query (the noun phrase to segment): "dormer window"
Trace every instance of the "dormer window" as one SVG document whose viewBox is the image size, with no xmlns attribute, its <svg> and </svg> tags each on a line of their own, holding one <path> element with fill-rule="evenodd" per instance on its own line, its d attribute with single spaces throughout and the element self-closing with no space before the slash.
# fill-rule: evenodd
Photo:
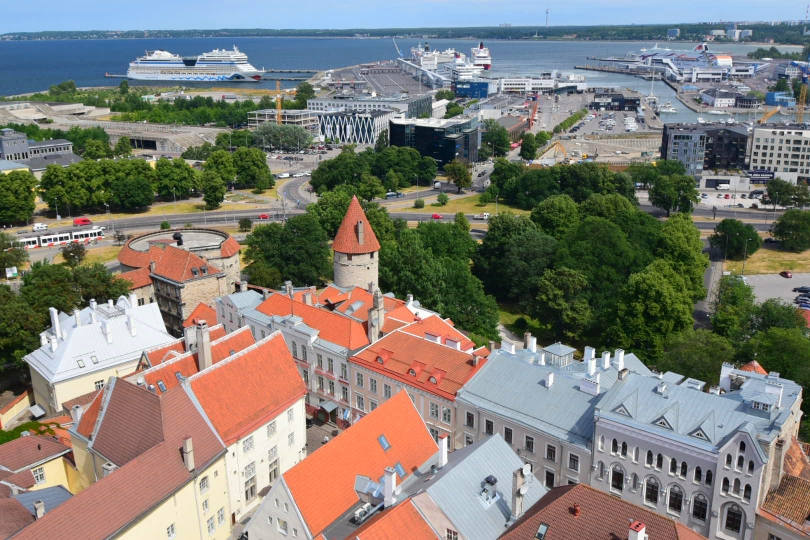
<svg viewBox="0 0 810 540">
<path fill-rule="evenodd" d="M 435 377 L 431 376 L 430 378 L 429 376 L 429 382 L 435 384 L 437 384 L 437 381 Z"/>
<path fill-rule="evenodd" d="M 384 359 L 380 356 L 378 356 L 376 360 L 378 363 L 383 364 L 384 364 Z"/>
<path fill-rule="evenodd" d="M 408 374 L 412 376 L 416 376 L 416 373 L 414 369 L 409 369 Z"/>
</svg>

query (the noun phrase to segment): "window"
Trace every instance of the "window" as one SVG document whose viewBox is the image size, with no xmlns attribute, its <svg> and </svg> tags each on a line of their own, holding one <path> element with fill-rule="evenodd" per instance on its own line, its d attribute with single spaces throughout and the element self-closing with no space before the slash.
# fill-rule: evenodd
<svg viewBox="0 0 810 540">
<path fill-rule="evenodd" d="M 744 441 L 740 441 L 739 446 L 739 451 L 740 453 L 744 453 L 746 449 L 746 446 Z"/>
<path fill-rule="evenodd" d="M 167 537 L 170 539 L 175 538 L 176 535 L 175 524 L 173 523 L 167 527 Z"/>
<path fill-rule="evenodd" d="M 217 511 L 217 521 L 218 525 L 223 525 L 225 522 L 225 515 L 224 508 L 225 507 L 221 508 Z"/>
<path fill-rule="evenodd" d="M 298 536 L 298 532 L 296 528 L 293 528 L 293 537 L 297 537 Z"/>
<path fill-rule="evenodd" d="M 364 386 L 364 376 L 363 374 L 358 372 L 357 374 L 356 372 L 356 383 L 358 387 L 363 388 Z"/>
<path fill-rule="evenodd" d="M 327 370 L 329 373 L 333 373 L 334 371 L 334 362 L 332 358 L 327 358 Z"/>
<path fill-rule="evenodd" d="M 434 440 L 434 441 L 438 443 L 439 439 L 439 432 L 436 428 L 430 427 L 429 426 L 429 431 L 431 436 Z"/>
<path fill-rule="evenodd" d="M 318 376 L 317 379 L 317 384 L 318 390 L 323 391 L 324 389 L 324 379 L 322 376 Z"/>
<path fill-rule="evenodd" d="M 605 437 L 604 436 L 600 436 L 598 446 L 600 451 L 604 451 L 605 439 Z"/>
<path fill-rule="evenodd" d="M 600 462 L 598 463 L 597 472 L 597 478 L 600 480 L 604 479 L 606 471 L 604 463 Z"/>
<path fill-rule="evenodd" d="M 731 454 L 727 454 L 725 462 L 725 466 L 726 468 L 730 468 L 732 464 L 732 458 Z"/>
<path fill-rule="evenodd" d="M 525 450 L 529 452 L 534 453 L 534 438 L 530 436 L 526 435 L 528 436 L 525 436 L 525 447 L 524 445 Z"/>
<path fill-rule="evenodd" d="M 318 368 L 323 369 L 323 358 L 321 354 L 317 352 L 316 357 L 316 363 Z"/>
<path fill-rule="evenodd" d="M 454 530 L 448 528 L 447 530 L 446 528 L 446 540 L 458 540 L 459 536 L 458 537 L 458 532 Z"/>
<path fill-rule="evenodd" d="M 672 458 L 670 462 L 670 474 L 675 474 L 677 473 L 678 465 L 676 458 Z"/>
<path fill-rule="evenodd" d="M 782 540 L 781 537 L 779 537 L 773 534 L 769 533 L 768 536 L 767 540 Z"/>
<path fill-rule="evenodd" d="M 734 533 L 740 533 L 741 530 L 742 518 L 743 517 L 741 509 L 736 505 L 731 505 L 728 509 L 726 515 L 725 523 L 724 525 L 725 529 Z"/>
<path fill-rule="evenodd" d="M 104 380 L 98 380 L 100 381 L 95 381 L 94 386 L 95 386 L 95 390 L 101 390 L 104 386 Z"/>
<path fill-rule="evenodd" d="M 618 454 L 619 452 L 619 447 L 617 439 L 613 438 L 611 448 L 611 453 L 614 454 Z"/>
<path fill-rule="evenodd" d="M 555 446 L 548 444 L 546 450 L 546 459 L 551 461 L 556 462 L 556 446 Z"/>
<path fill-rule="evenodd" d="M 269 468 L 269 481 L 271 484 L 278 478 L 279 474 L 279 463 L 278 459 L 274 459 L 270 461 Z"/>
<path fill-rule="evenodd" d="M 634 472 L 631 476 L 631 489 L 634 493 L 638 490 L 639 486 L 639 478 Z"/>
<path fill-rule="evenodd" d="M 386 384 L 384 384 L 383 393 L 384 398 L 386 399 L 391 398 L 392 394 L 392 389 L 390 385 Z"/>
<path fill-rule="evenodd" d="M 708 513 L 708 502 L 706 498 L 701 494 L 696 494 L 693 501 L 692 514 L 693 518 L 702 521 L 706 521 Z"/>
<path fill-rule="evenodd" d="M 277 528 L 279 532 L 285 535 L 289 534 L 288 533 L 288 525 L 286 521 L 278 517 L 277 522 Z"/>
<path fill-rule="evenodd" d="M 700 467 L 699 466 L 695 468 L 694 475 L 694 482 L 699 483 L 702 481 L 702 472 Z"/>
<path fill-rule="evenodd" d="M 485 434 L 490 435 L 494 434 L 494 425 L 492 421 L 490 420 L 485 420 Z"/>
<path fill-rule="evenodd" d="M 471 435 L 465 434 L 465 446 L 469 446 L 473 444 L 474 442 L 473 438 Z"/>
<path fill-rule="evenodd" d="M 275 436 L 276 432 L 276 423 L 277 422 L 273 421 L 267 425 L 267 437 L 269 438 Z"/>
<path fill-rule="evenodd" d="M 32 473 L 34 477 L 35 484 L 41 484 L 45 482 L 45 474 L 44 467 L 39 467 L 32 470 Z"/>
<path fill-rule="evenodd" d="M 370 399 L 369 402 L 369 411 L 373 411 L 378 407 L 378 403 L 376 400 Z"/>
<path fill-rule="evenodd" d="M 371 392 L 376 394 L 377 392 L 377 380 L 370 377 L 369 382 L 369 388 Z"/>
<path fill-rule="evenodd" d="M 430 402 L 429 407 L 429 414 L 431 418 L 439 419 L 439 408 L 438 404 Z"/>
<path fill-rule="evenodd" d="M 243 440 L 243 452 L 246 453 L 250 452 L 253 450 L 254 446 L 253 436 L 250 436 Z"/>
<path fill-rule="evenodd" d="M 751 485 L 747 484 L 746 484 L 744 489 L 743 500 L 746 502 L 750 502 L 752 491 Z"/>
<path fill-rule="evenodd" d="M 639 459 L 640 451 L 639 447 L 635 447 L 633 451 L 633 461 L 637 463 Z"/>
<path fill-rule="evenodd" d="M 295 438 L 294 433 L 290 433 L 288 436 L 288 446 L 293 446 L 295 443 Z"/>
<path fill-rule="evenodd" d="M 707 470 L 706 473 L 706 480 L 705 482 L 707 486 L 712 486 L 713 474 L 711 470 Z"/>
<path fill-rule="evenodd" d="M 728 478 L 723 478 L 721 486 L 721 489 L 722 493 L 727 494 L 729 490 L 730 484 Z"/>
<path fill-rule="evenodd" d="M 308 352 L 306 346 L 302 346 L 302 358 L 304 362 L 307 362 L 308 360 Z M 322 365 L 317 366 L 321 368 L 322 368 Z"/>
<path fill-rule="evenodd" d="M 669 490 L 669 502 L 668 507 L 670 511 L 680 514 L 682 510 L 683 504 L 683 491 L 677 486 L 672 486 Z"/>
<path fill-rule="evenodd" d="M 646 457 L 646 465 L 648 466 L 652 466 L 653 464 L 653 459 L 654 459 L 652 451 L 648 451 Z"/>
<path fill-rule="evenodd" d="M 743 468 L 744 464 L 744 457 L 743 455 L 739 455 L 737 459 L 737 469 L 740 470 Z"/>
<path fill-rule="evenodd" d="M 579 458 L 577 455 L 569 453 L 569 459 L 568 468 L 573 471 L 579 471 Z"/>
<path fill-rule="evenodd" d="M 256 481 L 255 462 L 250 462 L 245 468 L 243 472 L 243 476 L 245 479 L 244 485 L 245 493 L 245 502 L 251 502 L 256 496 Z"/>
<path fill-rule="evenodd" d="M 659 453 L 656 458 L 656 467 L 658 470 L 662 469 L 663 465 L 663 455 Z"/>
<path fill-rule="evenodd" d="M 199 490 L 201 494 L 206 493 L 209 487 L 209 483 L 207 475 L 200 480 L 199 485 Z"/>
<path fill-rule="evenodd" d="M 335 392 L 335 385 L 334 381 L 329 380 L 328 382 L 327 380 L 328 388 L 328 393 L 333 396 Z"/>
<path fill-rule="evenodd" d="M 214 518 L 212 517 L 207 520 L 207 525 L 208 533 L 209 535 L 214 533 L 215 529 L 215 525 Z"/>
<path fill-rule="evenodd" d="M 364 398 L 365 397 L 359 394 L 356 394 L 356 408 L 361 411 L 365 411 Z"/>
<path fill-rule="evenodd" d="M 623 457 L 627 457 L 628 447 L 626 442 L 622 442 L 621 447 L 621 456 Z"/>
<path fill-rule="evenodd" d="M 614 465 L 611 472 L 611 489 L 619 492 L 623 491 L 624 481 L 624 471 L 619 465 Z"/>
<path fill-rule="evenodd" d="M 513 441 L 513 432 L 512 428 L 504 427 L 504 441 L 511 445 Z"/>
<path fill-rule="evenodd" d="M 288 422 L 292 422 L 294 419 L 294 408 L 293 410 L 292 408 L 287 411 L 287 420 Z"/>
<path fill-rule="evenodd" d="M 555 474 L 553 471 L 547 470 L 545 472 L 545 486 L 549 488 L 553 488 L 554 487 L 555 479 Z"/>
<path fill-rule="evenodd" d="M 645 502 L 655 505 L 658 501 L 659 493 L 659 486 L 658 482 L 653 476 L 647 479 L 645 487 Z"/>
<path fill-rule="evenodd" d="M 475 427 L 474 414 L 470 412 L 466 412 L 466 421 L 465 425 L 468 427 Z"/>
<path fill-rule="evenodd" d="M 442 421 L 445 423 L 451 423 L 451 409 L 443 406 L 442 411 Z"/>
<path fill-rule="evenodd" d="M 740 493 L 741 487 L 741 483 L 739 479 L 735 479 L 733 485 L 733 490 L 732 490 L 735 495 L 739 495 Z"/>
<path fill-rule="evenodd" d="M 292 346 L 292 355 L 294 358 L 298 358 L 298 352 L 297 345 L 295 342 L 291 342 Z"/>
<path fill-rule="evenodd" d="M 348 380 L 347 367 L 346 363 L 341 363 L 340 368 L 340 377 L 344 380 Z"/>
<path fill-rule="evenodd" d="M 680 471 L 680 477 L 685 478 L 687 474 L 688 470 L 688 468 L 686 462 L 682 462 L 681 464 Z"/>
<path fill-rule="evenodd" d="M 343 386 L 341 388 L 341 396 L 343 401 L 348 403 L 349 401 L 349 391 L 347 387 Z"/>
</svg>

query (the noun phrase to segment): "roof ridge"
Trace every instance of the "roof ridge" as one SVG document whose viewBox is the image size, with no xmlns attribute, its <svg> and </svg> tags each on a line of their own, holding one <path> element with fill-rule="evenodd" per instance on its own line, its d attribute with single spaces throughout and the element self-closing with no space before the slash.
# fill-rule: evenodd
<svg viewBox="0 0 810 540">
<path fill-rule="evenodd" d="M 239 328 L 230 333 L 227 333 L 223 336 L 215 340 L 210 343 L 211 346 L 221 343 L 228 339 L 246 331 L 250 331 L 249 326 L 246 325 Z M 209 332 L 210 330 L 214 327 L 209 327 Z M 218 326 L 223 326 L 225 325 L 219 324 Z"/>
<path fill-rule="evenodd" d="M 138 373 L 138 375 L 142 375 L 154 372 L 167 366 L 175 363 L 183 359 L 193 356 L 194 352 L 192 351 L 184 351 L 186 352 L 177 355 L 170 359 L 164 361 L 156 365 L 149 368 Z"/>
<path fill-rule="evenodd" d="M 283 337 L 280 330 L 276 330 L 268 336 L 244 349 L 243 349 L 203 370 L 187 378 L 187 382 L 191 382 L 199 378 L 203 375 L 211 372 L 216 369 L 229 363 L 251 351 L 256 350 L 258 347 L 267 343 L 279 336 Z"/>
<path fill-rule="evenodd" d="M 185 340 L 182 338 L 177 338 L 174 340 L 160 345 L 156 345 L 150 348 L 142 350 L 142 354 L 147 354 L 159 350 L 178 343 L 181 343 Z"/>
</svg>

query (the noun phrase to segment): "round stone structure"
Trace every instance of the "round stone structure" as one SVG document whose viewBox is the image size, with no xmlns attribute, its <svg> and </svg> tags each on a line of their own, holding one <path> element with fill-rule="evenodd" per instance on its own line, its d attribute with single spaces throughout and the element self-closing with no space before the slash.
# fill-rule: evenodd
<svg viewBox="0 0 810 540">
<path fill-rule="evenodd" d="M 334 259 L 333 263 L 334 283 L 340 287 L 345 287 L 376 288 L 378 284 L 378 254 L 380 245 L 357 198 L 353 197 L 346 214 L 336 235 L 333 243 Z"/>
</svg>

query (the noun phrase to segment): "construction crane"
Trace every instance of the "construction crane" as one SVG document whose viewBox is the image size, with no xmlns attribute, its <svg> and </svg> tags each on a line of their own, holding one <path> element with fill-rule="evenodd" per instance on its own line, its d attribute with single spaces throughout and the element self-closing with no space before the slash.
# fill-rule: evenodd
<svg viewBox="0 0 810 540">
<path fill-rule="evenodd" d="M 397 44 L 395 38 L 392 38 L 394 46 L 398 54 L 399 59 L 400 58 L 404 58 L 404 56 Z"/>
<path fill-rule="evenodd" d="M 552 149 L 553 149 L 555 160 L 557 157 L 557 151 L 561 151 L 565 157 L 565 158 L 569 158 L 569 155 L 565 148 L 561 143 L 560 141 L 556 141 Z"/>
<path fill-rule="evenodd" d="M 276 108 L 277 124 L 282 126 L 282 121 L 283 95 L 281 92 L 281 82 L 277 80 L 276 83 Z"/>
<path fill-rule="evenodd" d="M 762 117 L 758 120 L 757 119 L 757 123 L 762 124 L 763 124 L 769 119 L 781 110 L 781 106 L 778 106 L 772 109 L 771 109 L 764 113 Z"/>
<path fill-rule="evenodd" d="M 810 73 L 810 57 L 807 62 L 800 62 L 792 61 L 791 65 L 798 68 L 802 72 L 800 96 L 796 104 L 796 115 L 797 123 L 803 123 L 803 116 L 807 99 L 808 81 L 808 76 Z"/>
</svg>

